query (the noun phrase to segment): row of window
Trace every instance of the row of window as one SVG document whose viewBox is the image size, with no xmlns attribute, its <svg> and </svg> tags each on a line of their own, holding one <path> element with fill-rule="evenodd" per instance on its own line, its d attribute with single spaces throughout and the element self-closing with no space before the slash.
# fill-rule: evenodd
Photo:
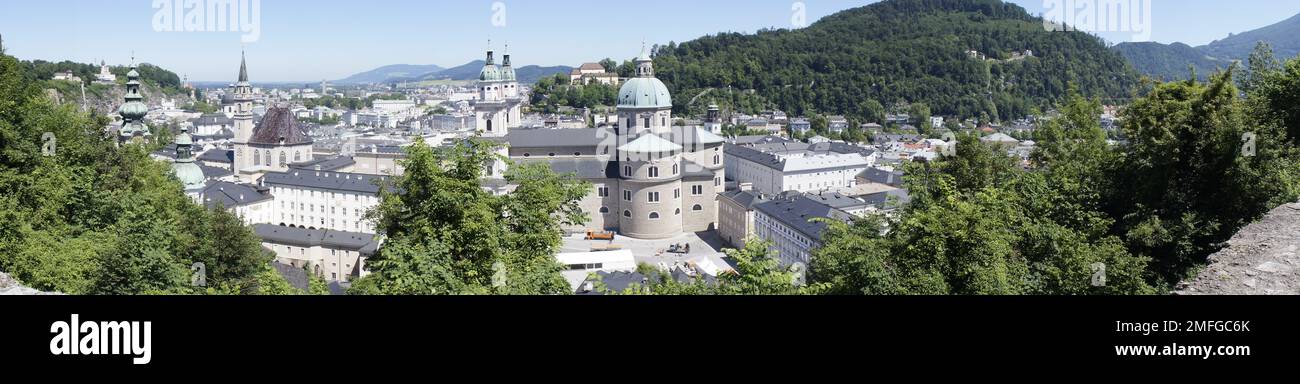
<svg viewBox="0 0 1300 384">
<path fill-rule="evenodd" d="M 659 219 L 661 215 L 657 212 L 651 212 L 648 216 L 649 219 Z M 609 214 L 610 212 L 609 207 L 601 207 L 598 211 L 602 214 Z M 697 204 L 692 207 L 692 211 L 697 211 L 695 212 L 703 211 L 703 206 Z M 631 210 L 625 210 L 623 214 L 624 217 L 630 218 L 633 216 Z M 674 215 L 681 215 L 681 209 L 679 208 L 674 211 Z"/>
<path fill-rule="evenodd" d="M 256 165 L 263 164 L 263 153 L 265 153 L 265 161 L 264 165 L 268 167 L 272 166 L 272 156 L 270 150 L 258 151 L 253 149 L 254 159 L 253 164 Z M 282 151 L 279 154 L 279 167 L 287 167 L 287 154 Z M 294 152 L 293 162 L 296 163 L 301 162 L 302 160 L 301 152 Z"/>
<path fill-rule="evenodd" d="M 648 192 L 648 202 L 652 203 L 656 203 L 660 202 L 660 197 L 659 192 Z M 693 196 L 702 196 L 704 193 L 703 186 L 695 185 L 691 187 Z M 598 196 L 603 198 L 609 196 L 609 187 L 597 187 Z M 623 201 L 632 201 L 632 191 L 628 190 L 623 190 Z M 681 189 L 674 189 L 674 199 L 681 199 Z M 716 183 L 720 181 L 715 181 Z"/>
</svg>

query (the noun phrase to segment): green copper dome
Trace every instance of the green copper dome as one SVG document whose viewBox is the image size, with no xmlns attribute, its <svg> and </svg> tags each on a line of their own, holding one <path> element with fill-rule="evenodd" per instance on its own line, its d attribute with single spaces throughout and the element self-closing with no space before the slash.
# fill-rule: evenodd
<svg viewBox="0 0 1300 384">
<path fill-rule="evenodd" d="M 183 185 L 185 190 L 194 190 L 203 188 L 205 182 L 205 178 L 200 167 L 191 161 L 185 162 L 179 161 L 172 164 L 172 172 Z"/>
<path fill-rule="evenodd" d="M 618 100 L 618 107 L 623 108 L 671 108 L 672 104 L 671 97 L 668 89 L 663 82 L 656 78 L 650 77 L 639 77 L 628 80 L 620 89 Z"/>
<path fill-rule="evenodd" d="M 124 104 L 119 108 L 119 113 L 124 119 L 135 120 L 143 119 L 148 113 L 148 107 L 140 101 L 132 101 Z"/>
<path fill-rule="evenodd" d="M 501 71 L 494 65 L 486 65 L 480 72 L 479 80 L 484 81 L 500 81 L 502 77 Z"/>
</svg>

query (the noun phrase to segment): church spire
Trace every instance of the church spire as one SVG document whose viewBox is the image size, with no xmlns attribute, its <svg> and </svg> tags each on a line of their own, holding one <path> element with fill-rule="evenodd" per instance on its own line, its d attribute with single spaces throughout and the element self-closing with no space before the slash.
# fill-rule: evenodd
<svg viewBox="0 0 1300 384">
<path fill-rule="evenodd" d="M 241 49 L 241 62 L 239 74 L 238 79 L 239 82 L 247 82 L 248 78 L 245 53 Z"/>
</svg>

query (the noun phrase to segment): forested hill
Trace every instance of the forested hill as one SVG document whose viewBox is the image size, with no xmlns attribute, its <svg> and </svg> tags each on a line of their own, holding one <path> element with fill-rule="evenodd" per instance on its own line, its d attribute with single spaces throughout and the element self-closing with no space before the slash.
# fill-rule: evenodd
<svg viewBox="0 0 1300 384">
<path fill-rule="evenodd" d="M 677 112 L 698 109 L 686 104 L 704 88 L 753 89 L 777 107 L 796 114 L 818 113 L 841 114 L 874 121 L 880 113 L 878 106 L 906 102 L 925 102 L 935 114 L 1007 119 L 1023 116 L 1034 107 L 1042 108 L 1063 97 L 1072 81 L 1085 95 L 1124 99 L 1138 80 L 1135 73 L 1122 57 L 1108 49 L 1101 39 L 1081 32 L 1047 32 L 1041 19 L 1028 14 L 1023 8 L 996 0 L 889 0 L 837 13 L 801 30 L 764 30 L 754 34 L 720 34 L 678 44 L 656 47 L 656 72 L 672 89 Z M 971 57 L 968 50 L 978 51 L 987 58 Z M 1033 57 L 1016 57 L 1028 50 Z"/>
</svg>

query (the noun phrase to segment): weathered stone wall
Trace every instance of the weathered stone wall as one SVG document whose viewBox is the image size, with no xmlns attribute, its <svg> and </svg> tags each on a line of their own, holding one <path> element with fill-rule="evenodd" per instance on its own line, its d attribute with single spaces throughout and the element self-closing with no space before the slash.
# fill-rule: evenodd
<svg viewBox="0 0 1300 384">
<path fill-rule="evenodd" d="M 0 272 L 0 296 L 7 295 L 47 295 L 54 294 L 39 291 L 34 289 L 22 286 L 14 279 L 6 273 Z"/>
<path fill-rule="evenodd" d="M 1230 240 L 1226 248 L 1208 258 L 1210 263 L 1197 277 L 1180 284 L 1176 293 L 1180 295 L 1300 295 L 1300 203 L 1285 205 L 1276 209 L 1257 222 L 1245 228 Z"/>
</svg>

